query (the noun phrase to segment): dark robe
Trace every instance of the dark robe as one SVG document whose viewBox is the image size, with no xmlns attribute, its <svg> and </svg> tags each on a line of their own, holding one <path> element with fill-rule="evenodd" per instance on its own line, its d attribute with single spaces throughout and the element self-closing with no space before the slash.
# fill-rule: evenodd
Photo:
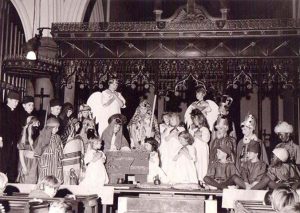
<svg viewBox="0 0 300 213">
<path fill-rule="evenodd" d="M 16 109 L 12 111 L 10 107 L 9 108 L 6 104 L 1 106 L 0 127 L 0 135 L 3 140 L 3 146 L 0 152 L 0 156 L 1 160 L 0 166 L 1 172 L 6 173 L 8 177 L 9 182 L 15 182 L 18 174 L 18 163 L 19 161 L 17 145 L 21 135 L 21 123 L 19 117 L 19 113 Z"/>
</svg>

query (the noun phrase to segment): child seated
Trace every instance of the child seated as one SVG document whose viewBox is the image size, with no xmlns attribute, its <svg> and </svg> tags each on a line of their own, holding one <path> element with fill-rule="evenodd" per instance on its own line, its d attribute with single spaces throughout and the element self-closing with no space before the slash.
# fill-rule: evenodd
<svg viewBox="0 0 300 213">
<path fill-rule="evenodd" d="M 265 173 L 266 171 L 266 165 L 263 161 L 259 160 L 259 149 L 260 151 L 259 143 L 255 142 L 256 141 L 251 141 L 248 146 L 247 155 L 248 161 L 247 161 L 242 165 L 241 170 L 241 177 L 235 175 L 232 177 L 232 181 L 241 188 L 246 189 L 250 189 L 259 182 Z"/>
<path fill-rule="evenodd" d="M 158 143 L 155 138 L 146 138 L 145 141 L 145 149 L 150 152 L 149 165 L 149 172 L 147 178 L 147 182 L 153 182 L 157 177 L 161 182 L 162 183 L 168 183 L 169 181 L 165 173 L 160 167 L 160 160 L 158 152 Z"/>
<path fill-rule="evenodd" d="M 52 175 L 48 175 L 50 176 L 45 176 L 37 185 L 37 189 L 30 192 L 28 196 L 28 197 L 33 198 L 53 198 L 56 194 L 60 185 L 60 183 L 58 179 L 54 176 Z"/>
<path fill-rule="evenodd" d="M 285 162 L 288 160 L 289 155 L 287 150 L 283 148 L 275 148 L 273 151 L 273 156 L 271 160 L 271 164 L 269 168 L 266 175 L 264 175 L 260 182 L 251 188 L 254 189 L 263 189 L 267 187 L 267 186 L 273 189 L 283 185 L 293 185 L 299 181 L 300 179 L 300 173 L 296 166 Z"/>
<path fill-rule="evenodd" d="M 195 165 L 196 157 L 196 150 L 194 146 L 192 146 L 194 140 L 190 133 L 188 131 L 184 131 L 180 133 L 179 132 L 178 138 L 181 145 L 181 147 L 178 151 L 173 159 L 174 162 L 175 160 L 175 166 L 171 174 L 170 178 L 171 182 L 176 183 L 198 183 L 198 180 L 197 173 Z"/>
<path fill-rule="evenodd" d="M 219 146 L 217 149 L 217 153 L 216 153 L 218 161 L 214 162 L 215 163 L 210 163 L 207 174 L 204 178 L 204 182 L 209 185 L 209 189 L 211 185 L 212 186 L 215 187 L 219 189 L 223 189 L 233 184 L 232 183 L 231 177 L 236 174 L 237 174 L 237 170 L 234 164 L 229 158 L 231 157 L 231 150 L 226 146 Z"/>
<path fill-rule="evenodd" d="M 108 176 L 105 168 L 104 165 L 106 158 L 105 154 L 101 151 L 102 143 L 100 139 L 98 138 L 93 138 L 95 139 L 90 139 L 90 143 L 88 146 L 87 151 L 85 155 L 84 161 L 86 166 L 86 170 L 84 178 L 80 183 L 79 185 L 83 187 L 85 187 L 89 190 L 93 190 L 97 189 L 105 184 L 109 182 Z"/>
</svg>

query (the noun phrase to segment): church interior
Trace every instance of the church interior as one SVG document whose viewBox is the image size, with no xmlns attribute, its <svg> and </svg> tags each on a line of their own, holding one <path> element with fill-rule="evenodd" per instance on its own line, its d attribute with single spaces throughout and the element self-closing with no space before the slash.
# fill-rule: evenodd
<svg viewBox="0 0 300 213">
<path fill-rule="evenodd" d="M 273 164 L 272 156 L 284 141 L 279 133 L 285 133 L 294 144 L 290 151 L 287 147 L 289 158 L 288 162 L 300 169 L 300 134 L 300 0 L 294 0 L 12 0 L 0 0 L 0 94 L 3 107 L 11 99 L 18 99 L 20 109 L 28 96 L 32 97 L 34 112 L 41 125 L 40 132 L 44 132 L 48 125 L 57 125 L 49 116 L 52 107 L 60 105 L 52 100 L 60 102 L 63 110 L 67 102 L 72 108 L 72 116 L 77 118 L 83 107 L 90 107 L 92 114 L 93 126 L 104 144 L 106 137 L 112 145 L 110 149 L 104 148 L 102 166 L 109 181 L 97 191 L 79 189 L 81 183 L 72 184 L 71 170 L 68 166 L 68 182 L 61 182 L 62 186 L 77 196 L 74 200 L 64 197 L 71 204 L 73 212 L 261 212 L 279 212 L 274 206 L 263 202 L 267 190 L 260 190 L 260 183 L 266 180 Z M 240 175 L 235 174 L 225 182 L 207 179 L 205 175 L 197 181 L 197 187 L 183 185 L 192 183 L 183 181 L 178 189 L 168 187 L 172 181 L 165 184 L 161 176 L 156 175 L 151 184 L 143 184 L 150 172 L 149 153 L 139 146 L 150 143 L 152 147 L 150 158 L 155 146 L 149 142 L 150 138 L 158 142 L 159 169 L 164 168 L 177 178 L 179 171 L 175 174 L 173 170 L 187 167 L 180 164 L 164 166 L 163 158 L 167 163 L 168 149 L 178 153 L 179 160 L 181 151 L 175 150 L 175 145 L 166 148 L 169 139 L 161 129 L 161 125 L 166 123 L 164 116 L 168 115 L 171 123 L 172 118 L 179 119 L 175 131 L 189 132 L 195 144 L 197 132 L 203 138 L 202 129 L 192 130 L 192 126 L 197 126 L 193 120 L 197 115 L 194 108 L 201 109 L 199 113 L 205 117 L 210 139 L 205 144 L 209 149 L 208 171 L 219 162 L 212 155 L 218 156 L 220 150 L 234 157 L 230 163 L 236 166 L 243 156 L 239 157 L 239 143 L 246 140 L 244 125 L 253 128 L 253 133 L 260 145 L 259 158 L 269 166 L 257 185 L 248 183 L 237 184 L 242 176 L 241 168 L 236 167 Z M 8 172 L 0 165 L 0 170 L 8 176 L 8 186 L 20 189 L 12 195 L 0 195 L 0 204 L 6 208 L 15 204 L 23 207 L 29 200 L 24 195 L 34 188 L 35 184 L 13 180 Z M 4 119 L 6 112 L 1 109 L 0 118 L 0 137 L 3 142 L 1 155 L 5 156 L 6 143 L 13 143 L 17 157 L 15 169 L 23 168 L 24 162 L 19 157 L 24 155 L 18 143 L 20 136 L 10 142 L 6 138 L 5 130 L 15 134 L 13 123 Z M 229 154 L 222 145 L 215 145 L 218 141 L 218 127 L 223 121 L 230 127 L 233 122 L 233 130 L 234 145 Z M 149 132 L 145 131 L 145 138 L 141 139 L 137 129 L 148 117 L 143 117 L 137 122 L 143 107 L 149 111 Z M 107 90 L 112 93 L 118 107 L 118 117 L 108 110 L 103 102 Z M 121 125 L 122 135 L 107 136 L 105 127 L 110 127 L 116 119 Z M 90 147 L 97 146 L 97 139 L 89 139 L 87 147 L 83 141 L 84 152 Z M 129 151 L 119 151 L 119 140 L 128 142 Z M 70 134 L 64 142 L 62 132 L 62 156 L 67 156 L 65 152 Z M 52 207 L 48 197 L 45 205 L 39 204 L 37 208 Z M 281 123 L 286 124 L 288 129 L 278 130 Z M 225 119 L 220 109 L 224 104 L 226 113 Z M 6 158 L 1 156 L 0 164 L 6 164 Z M 92 163 L 88 163 L 85 168 L 87 174 Z M 43 155 L 36 159 L 38 168 Z M 25 121 L 19 132 L 28 127 Z M 85 123 L 78 118 L 82 130 Z M 215 190 L 205 186 L 216 184 Z M 62 157 L 62 166 L 69 165 Z M 137 182 L 142 188 L 132 188 Z M 239 185 L 238 189 L 232 189 L 230 185 Z M 178 144 L 182 134 L 176 135 Z M 274 188 L 270 181 L 267 189 Z M 110 89 L 113 84 L 117 84 L 116 89 Z M 35 141 L 42 141 L 39 134 Z M 107 125 L 102 127 L 103 117 Z M 37 153 L 35 146 L 31 152 Z M 93 97 L 100 94 L 99 100 Z M 68 122 L 75 127 L 70 118 Z M 81 204 L 81 210 L 75 206 Z M 199 93 L 204 95 L 199 100 Z M 43 153 L 46 145 L 41 148 Z M 266 160 L 262 159 L 265 152 Z"/>
</svg>

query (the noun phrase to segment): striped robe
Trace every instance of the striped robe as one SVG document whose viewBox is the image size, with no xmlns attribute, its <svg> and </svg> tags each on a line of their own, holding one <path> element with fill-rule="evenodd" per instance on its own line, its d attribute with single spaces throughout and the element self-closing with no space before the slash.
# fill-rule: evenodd
<svg viewBox="0 0 300 213">
<path fill-rule="evenodd" d="M 39 181 L 40 181 L 46 176 L 50 175 L 54 175 L 57 179 L 63 183 L 63 174 L 62 159 L 63 155 L 62 144 L 60 137 L 56 134 L 55 135 L 51 135 L 50 141 L 48 145 L 44 147 L 39 158 L 38 173 L 39 177 Z"/>
</svg>

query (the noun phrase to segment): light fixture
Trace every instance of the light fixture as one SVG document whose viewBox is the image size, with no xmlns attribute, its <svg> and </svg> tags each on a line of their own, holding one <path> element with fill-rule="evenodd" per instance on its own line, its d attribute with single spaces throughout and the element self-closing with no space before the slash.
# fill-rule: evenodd
<svg viewBox="0 0 300 213">
<path fill-rule="evenodd" d="M 27 50 L 26 59 L 31 60 L 37 60 L 38 56 L 38 50 L 41 45 L 41 43 L 40 41 L 43 35 L 43 30 L 46 29 L 51 29 L 48 27 L 44 27 L 36 29 L 40 32 L 39 33 L 34 35 L 36 36 L 30 40 L 27 44 L 26 48 Z"/>
</svg>

